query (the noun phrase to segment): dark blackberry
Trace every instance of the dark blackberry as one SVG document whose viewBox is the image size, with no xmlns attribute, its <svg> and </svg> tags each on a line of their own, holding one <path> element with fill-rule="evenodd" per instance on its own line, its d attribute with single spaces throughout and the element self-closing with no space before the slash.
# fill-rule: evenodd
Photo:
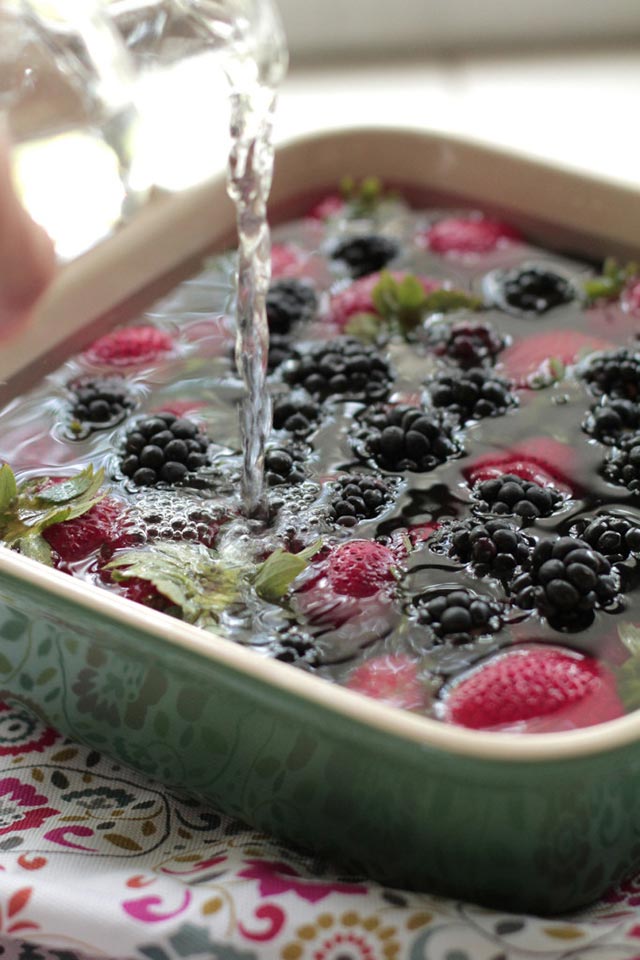
<svg viewBox="0 0 640 960">
<path fill-rule="evenodd" d="M 125 436 L 124 449 L 121 455 L 120 466 L 121 472 L 139 486 L 153 486 L 161 482 L 170 485 L 195 485 L 196 475 L 201 468 L 210 464 L 208 453 L 209 440 L 201 431 L 197 424 L 187 418 L 179 418 L 169 413 L 161 413 L 140 420 Z"/>
<path fill-rule="evenodd" d="M 339 242 L 331 252 L 332 259 L 341 260 L 346 264 L 352 277 L 359 278 L 371 274 L 384 268 L 399 252 L 399 245 L 396 240 L 384 236 L 371 234 L 346 239 Z"/>
<path fill-rule="evenodd" d="M 296 391 L 274 400 L 273 411 L 273 425 L 275 430 L 284 430 L 296 437 L 304 437 L 314 430 L 320 417 L 321 410 L 318 403 L 302 391 Z"/>
<path fill-rule="evenodd" d="M 292 385 L 302 386 L 315 399 L 325 399 L 332 396 L 373 401 L 384 399 L 389 393 L 392 377 L 388 364 L 374 347 L 367 346 L 357 339 L 346 337 L 339 337 L 331 341 L 318 344 L 308 352 L 284 364 L 282 370 L 283 380 Z"/>
<path fill-rule="evenodd" d="M 630 436 L 619 441 L 618 446 L 613 447 L 607 454 L 604 460 L 602 469 L 604 477 L 611 483 L 625 487 L 630 492 L 636 494 L 640 492 L 640 433 L 635 433 Z"/>
<path fill-rule="evenodd" d="M 305 480 L 306 476 L 301 456 L 292 448 L 279 447 L 269 447 L 265 454 L 264 462 L 266 483 L 270 486 L 294 485 Z"/>
<path fill-rule="evenodd" d="M 640 353 L 624 348 L 597 354 L 589 359 L 581 372 L 581 376 L 587 384 L 591 392 L 598 396 L 603 395 L 611 399 L 619 399 L 637 402 L 640 400 Z"/>
<path fill-rule="evenodd" d="M 434 588 L 413 599 L 411 606 L 415 610 L 418 623 L 429 627 L 438 641 L 457 645 L 470 643 L 477 638 L 498 632 L 503 625 L 501 605 L 492 598 L 482 597 L 468 589 L 457 589 L 445 590 Z"/>
<path fill-rule="evenodd" d="M 444 323 L 436 325 L 429 330 L 431 348 L 436 355 L 445 356 L 458 364 L 464 369 L 492 365 L 500 352 L 506 345 L 505 338 L 501 335 L 488 323 L 476 323 L 464 320 L 451 324 Z"/>
<path fill-rule="evenodd" d="M 516 515 L 527 521 L 550 516 L 556 510 L 563 500 L 562 494 L 551 487 L 543 487 L 536 483 L 511 474 L 506 474 L 494 479 L 482 481 L 475 486 L 473 493 L 479 511 L 500 515 Z"/>
<path fill-rule="evenodd" d="M 373 519 L 383 511 L 393 498 L 392 484 L 387 480 L 362 474 L 357 474 L 340 477 L 331 484 L 331 494 L 328 504 L 328 519 L 338 525 L 349 528 L 355 526 L 359 521 Z"/>
<path fill-rule="evenodd" d="M 554 308 L 570 302 L 576 297 L 576 291 L 567 279 L 554 271 L 538 266 L 525 266 L 501 274 L 499 280 L 498 304 L 520 312 L 542 314 Z"/>
<path fill-rule="evenodd" d="M 284 278 L 273 281 L 269 288 L 266 299 L 266 308 L 269 330 L 271 334 L 284 335 L 289 334 L 294 323 L 313 319 L 317 309 L 318 303 L 317 295 L 309 282 L 294 278 Z"/>
<path fill-rule="evenodd" d="M 68 388 L 73 396 L 70 413 L 73 420 L 70 426 L 70 433 L 77 438 L 81 438 L 96 430 L 110 428 L 121 422 L 135 406 L 135 401 L 125 379 L 113 375 L 112 377 L 85 377 L 69 382 Z"/>
<path fill-rule="evenodd" d="M 533 548 L 533 540 L 521 532 L 518 528 L 503 520 L 495 520 L 482 521 L 469 520 L 453 522 L 449 527 L 445 527 L 432 546 L 437 553 L 443 546 L 449 557 L 460 561 L 465 564 L 472 563 L 476 576 L 492 575 L 505 581 L 510 581 L 518 568 L 525 565 Z"/>
<path fill-rule="evenodd" d="M 619 442 L 624 435 L 633 432 L 637 432 L 640 425 L 640 406 L 631 400 L 619 399 L 607 400 L 603 397 L 601 403 L 591 408 L 582 424 L 582 429 L 605 445 L 614 445 Z"/>
<path fill-rule="evenodd" d="M 517 398 L 512 392 L 510 383 L 479 368 L 475 368 L 459 374 L 443 373 L 430 380 L 426 385 L 433 405 L 447 410 L 457 416 L 462 424 L 468 421 L 503 415 L 509 407 L 517 405 Z"/>
<path fill-rule="evenodd" d="M 593 549 L 599 552 L 611 563 L 617 563 L 627 560 L 630 555 L 640 555 L 640 526 L 625 517 L 611 514 L 603 514 L 592 518 L 580 518 L 571 529 L 571 533 L 585 541 Z"/>
<path fill-rule="evenodd" d="M 438 411 L 427 411 L 419 407 L 403 405 L 387 407 L 381 405 L 369 409 L 361 419 L 361 426 L 353 438 L 353 444 L 356 454 L 364 461 L 373 460 L 381 469 L 396 473 L 406 471 L 429 472 L 448 459 L 462 453 L 461 448 L 453 437 L 451 426 Z"/>
<path fill-rule="evenodd" d="M 603 555 L 591 547 L 587 541 L 571 537 L 560 537 L 554 541 L 548 540 L 540 542 L 531 553 L 529 569 L 513 582 L 513 593 L 516 604 L 524 609 L 537 609 L 555 627 L 585 627 L 592 621 L 595 608 L 610 606 L 618 594 L 620 587 L 619 575 Z"/>
<path fill-rule="evenodd" d="M 297 665 L 318 666 L 321 659 L 317 645 L 313 638 L 304 632 L 295 624 L 288 624 L 278 631 L 269 647 L 271 655 L 279 661 Z"/>
<path fill-rule="evenodd" d="M 267 365 L 267 371 L 271 374 L 285 361 L 299 358 L 299 355 L 288 335 L 270 334 L 269 341 L 269 347 Z"/>
</svg>

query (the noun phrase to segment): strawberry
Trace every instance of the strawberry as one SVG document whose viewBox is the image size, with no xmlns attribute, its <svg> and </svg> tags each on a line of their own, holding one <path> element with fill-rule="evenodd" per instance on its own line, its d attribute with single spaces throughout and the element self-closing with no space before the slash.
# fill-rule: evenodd
<svg viewBox="0 0 640 960">
<path fill-rule="evenodd" d="M 541 333 L 524 339 L 520 339 L 505 349 L 500 358 L 500 364 L 509 378 L 522 388 L 530 388 L 562 377 L 564 367 L 575 363 L 584 355 L 599 350 L 606 349 L 612 345 L 597 337 L 568 329 Z"/>
<path fill-rule="evenodd" d="M 617 718 L 625 714 L 617 692 L 615 678 L 608 668 L 593 658 L 560 647 L 536 646 L 529 648 L 514 648 L 490 658 L 453 683 L 445 695 L 443 717 L 448 722 L 474 729 L 516 729 L 521 733 L 553 732 L 589 726 Z"/>
<path fill-rule="evenodd" d="M 416 663 L 407 656 L 400 654 L 385 654 L 370 658 L 353 671 L 345 684 L 348 688 L 390 705 L 410 710 L 424 709 L 427 701 L 426 689 L 418 677 L 418 669 Z"/>
<path fill-rule="evenodd" d="M 82 560 L 102 549 L 107 544 L 124 535 L 126 520 L 125 508 L 122 502 L 110 497 L 106 497 L 81 516 L 48 527 L 42 534 L 54 552 L 54 560 L 58 566 Z"/>
<path fill-rule="evenodd" d="M 328 583 L 335 593 L 356 598 L 370 597 L 382 590 L 394 579 L 393 575 L 394 557 L 390 549 L 376 542 L 364 540 L 352 540 L 335 547 L 328 559 Z"/>
<path fill-rule="evenodd" d="M 440 220 L 417 238 L 418 242 L 437 253 L 458 255 L 491 253 L 498 248 L 515 243 L 523 243 L 523 237 L 516 228 L 506 223 L 481 216 L 470 216 L 468 217 L 453 217 Z"/>
<path fill-rule="evenodd" d="M 349 286 L 332 296 L 329 305 L 329 321 L 337 327 L 343 330 L 352 316 L 362 313 L 377 313 L 372 297 L 373 290 L 381 279 L 381 272 L 376 272 L 353 282 Z M 441 287 L 440 282 L 424 276 L 417 277 L 424 289 L 426 295 Z M 398 282 L 402 281 L 407 273 L 400 271 L 389 271 L 394 279 Z"/>
<path fill-rule="evenodd" d="M 625 310 L 636 315 L 640 315 L 640 279 L 635 279 L 627 286 L 622 295 L 621 301 Z"/>
<path fill-rule="evenodd" d="M 107 334 L 90 345 L 84 353 L 84 359 L 91 363 L 114 366 L 129 366 L 153 362 L 163 355 L 174 350 L 174 342 L 168 334 L 151 326 L 140 326 L 120 329 Z"/>
<path fill-rule="evenodd" d="M 310 219 L 321 221 L 325 221 L 333 217 L 338 216 L 344 212 L 345 204 L 344 199 L 340 194 L 332 193 L 325 196 L 313 205 L 306 215 Z"/>
<path fill-rule="evenodd" d="M 550 484 L 563 491 L 571 493 L 577 487 L 576 480 L 577 466 L 574 448 L 547 436 L 530 437 L 508 449 L 482 455 L 463 468 L 463 474 L 470 485 L 507 474 L 512 474 L 543 486 Z"/>
<path fill-rule="evenodd" d="M 297 276 L 301 261 L 305 259 L 302 254 L 298 249 L 286 244 L 273 244 L 271 248 L 271 273 L 272 279 L 291 276 Z"/>
</svg>

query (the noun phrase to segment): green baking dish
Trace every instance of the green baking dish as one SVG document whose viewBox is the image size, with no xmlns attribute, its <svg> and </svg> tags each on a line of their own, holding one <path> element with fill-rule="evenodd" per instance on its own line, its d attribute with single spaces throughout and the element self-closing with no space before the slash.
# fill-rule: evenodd
<svg viewBox="0 0 640 960">
<path fill-rule="evenodd" d="M 587 904 L 640 862 L 640 719 L 637 714 L 574 732 L 540 735 L 488 734 L 450 726 L 388 707 L 111 594 L 0 548 L 0 692 L 20 699 L 63 732 L 107 752 L 150 775 L 206 798 L 215 806 L 277 836 L 333 858 L 343 870 L 367 875 L 383 883 L 473 900 L 505 909 L 557 914 Z M 461 140 L 410 131 L 366 130 L 310 137 L 280 150 L 272 198 L 276 218 L 294 215 L 302 197 L 323 191 L 347 171 L 357 178 L 371 173 L 403 186 L 420 201 L 473 204 L 506 214 L 534 237 L 585 254 L 639 255 L 640 193 L 622 185 L 604 182 Z M 220 180 L 181 196 L 162 198 L 137 221 L 64 270 L 38 310 L 35 326 L 5 348 L 0 364 L 5 401 L 120 319 L 133 315 L 195 267 L 203 252 L 228 245 L 234 217 Z"/>
</svg>

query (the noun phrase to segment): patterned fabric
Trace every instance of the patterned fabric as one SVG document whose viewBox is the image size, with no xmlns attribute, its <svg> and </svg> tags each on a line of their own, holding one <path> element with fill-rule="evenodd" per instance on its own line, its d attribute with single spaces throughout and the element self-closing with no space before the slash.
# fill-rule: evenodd
<svg viewBox="0 0 640 960">
<path fill-rule="evenodd" d="M 366 880 L 337 876 L 328 865 L 306 857 L 192 800 L 160 786 L 47 728 L 22 703 L 0 702 L 0 955 L 5 960 L 75 960 L 98 957 L 178 960 L 201 957 L 216 960 L 501 960 L 508 958 L 631 960 L 640 959 L 640 877 L 630 880 L 582 915 L 554 920 L 504 914 L 430 896 L 385 889 Z"/>
</svg>

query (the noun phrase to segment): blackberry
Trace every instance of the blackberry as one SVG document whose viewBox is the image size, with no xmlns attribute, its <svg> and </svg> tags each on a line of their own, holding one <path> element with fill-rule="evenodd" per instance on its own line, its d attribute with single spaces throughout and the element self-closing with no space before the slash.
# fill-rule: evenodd
<svg viewBox="0 0 640 960">
<path fill-rule="evenodd" d="M 562 494 L 551 487 L 543 487 L 532 481 L 527 481 L 516 475 L 506 474 L 497 478 L 480 481 L 473 490 L 479 511 L 500 515 L 516 515 L 527 521 L 550 516 L 558 507 L 563 499 Z"/>
<path fill-rule="evenodd" d="M 388 364 L 374 347 L 364 345 L 357 338 L 339 337 L 329 342 L 324 342 L 317 345 L 308 352 L 284 364 L 281 371 L 284 379 L 288 384 L 301 386 L 315 399 L 325 399 L 332 396 L 373 401 L 384 399 L 389 393 L 392 377 Z"/>
<path fill-rule="evenodd" d="M 590 359 L 581 374 L 592 393 L 598 396 L 603 395 L 611 399 L 618 399 L 638 402 L 640 398 L 640 353 L 624 348 L 597 354 Z"/>
<path fill-rule="evenodd" d="M 391 501 L 393 496 L 391 483 L 384 479 L 362 474 L 340 477 L 331 484 L 332 493 L 328 505 L 328 518 L 335 524 L 349 528 L 355 526 L 359 521 L 372 519 L 382 512 Z"/>
<path fill-rule="evenodd" d="M 362 426 L 353 439 L 353 446 L 358 457 L 365 461 L 372 459 L 381 469 L 391 472 L 429 472 L 449 458 L 460 455 L 461 449 L 453 437 L 451 425 L 436 411 L 427 411 L 419 407 L 402 405 L 391 407 L 377 406 L 368 410 L 362 419 Z"/>
<path fill-rule="evenodd" d="M 601 404 L 592 407 L 582 423 L 582 429 L 605 445 L 616 445 L 625 434 L 637 432 L 640 425 L 640 405 L 626 399 L 614 399 L 607 402 L 603 396 Z"/>
<path fill-rule="evenodd" d="M 612 448 L 605 458 L 602 469 L 605 477 L 611 483 L 625 487 L 631 493 L 636 494 L 640 492 L 640 433 L 635 433 L 630 436 L 619 441 L 619 445 Z"/>
<path fill-rule="evenodd" d="M 506 581 L 512 579 L 518 567 L 525 566 L 533 547 L 533 541 L 522 533 L 518 528 L 503 520 L 476 521 L 472 520 L 454 522 L 441 534 L 433 545 L 435 551 L 444 546 L 449 556 L 465 564 L 472 563 L 477 576 L 492 575 Z"/>
<path fill-rule="evenodd" d="M 266 483 L 270 486 L 290 485 L 300 483 L 306 479 L 306 473 L 303 466 L 301 456 L 291 448 L 280 447 L 267 448 L 264 461 Z"/>
<path fill-rule="evenodd" d="M 307 321 L 312 320 L 317 310 L 318 302 L 316 293 L 310 283 L 294 278 L 282 278 L 271 283 L 266 298 L 266 308 L 269 330 L 271 334 L 284 335 L 289 334 L 293 325 L 300 321 Z"/>
<path fill-rule="evenodd" d="M 269 374 L 273 373 L 281 364 L 288 360 L 297 359 L 299 355 L 288 336 L 284 335 L 270 333 L 267 366 L 267 370 Z"/>
<path fill-rule="evenodd" d="M 509 383 L 479 368 L 474 368 L 464 373 L 458 374 L 443 373 L 430 380 L 427 385 L 432 404 L 436 407 L 441 407 L 456 415 L 462 425 L 468 421 L 504 415 L 509 407 L 515 406 L 518 402 Z"/>
<path fill-rule="evenodd" d="M 346 264 L 352 277 L 356 279 L 376 272 L 385 267 L 399 252 L 399 246 L 397 241 L 385 236 L 371 234 L 346 239 L 339 242 L 331 252 L 332 259 L 341 260 Z"/>
<path fill-rule="evenodd" d="M 627 560 L 630 555 L 640 555 L 640 526 L 624 517 L 611 514 L 603 514 L 592 518 L 583 518 L 577 521 L 571 529 L 571 533 L 585 541 L 592 549 L 597 551 L 601 554 L 611 563 L 617 563 Z"/>
<path fill-rule="evenodd" d="M 275 430 L 284 430 L 296 437 L 305 437 L 314 430 L 320 417 L 321 410 L 319 404 L 302 391 L 296 391 L 276 399 L 273 406 L 273 425 Z"/>
<path fill-rule="evenodd" d="M 110 377 L 84 377 L 71 382 L 67 385 L 73 397 L 70 413 L 75 422 L 71 424 L 71 434 L 77 438 L 81 438 L 96 430 L 113 427 L 125 419 L 136 404 L 126 381 L 120 377 L 112 376 Z"/>
<path fill-rule="evenodd" d="M 413 599 L 412 606 L 416 613 L 418 623 L 429 627 L 438 641 L 457 645 L 470 643 L 476 638 L 498 632 L 503 625 L 501 604 L 489 597 L 482 597 L 468 589 L 443 590 L 436 587 Z"/>
<path fill-rule="evenodd" d="M 197 424 L 187 418 L 179 418 L 168 412 L 141 419 L 126 435 L 120 465 L 121 472 L 139 486 L 153 486 L 161 482 L 171 485 L 198 485 L 195 475 L 200 468 L 210 464 L 208 453 L 209 440 L 200 430 Z"/>
<path fill-rule="evenodd" d="M 535 266 L 525 266 L 501 274 L 498 283 L 498 304 L 520 312 L 542 314 L 554 308 L 570 302 L 575 299 L 576 291 L 570 282 L 564 277 L 546 268 Z"/>
<path fill-rule="evenodd" d="M 288 623 L 277 631 L 269 647 L 271 655 L 276 659 L 282 662 L 299 665 L 316 666 L 320 665 L 320 656 L 317 645 L 313 638 L 304 632 L 295 623 Z"/>
<path fill-rule="evenodd" d="M 505 339 L 489 323 L 476 323 L 464 320 L 453 324 L 436 324 L 430 331 L 430 341 L 433 352 L 439 356 L 445 356 L 458 364 L 464 369 L 492 365 L 500 352 L 506 345 Z"/>
<path fill-rule="evenodd" d="M 586 540 L 570 537 L 560 537 L 554 541 L 548 540 L 540 542 L 534 549 L 531 555 L 529 569 L 513 582 L 514 601 L 523 609 L 536 609 L 548 619 L 551 625 L 560 629 L 564 626 L 583 627 L 590 623 L 596 608 L 609 606 L 618 594 L 620 585 L 619 576 L 610 563 L 599 551 L 593 549 Z"/>
</svg>

